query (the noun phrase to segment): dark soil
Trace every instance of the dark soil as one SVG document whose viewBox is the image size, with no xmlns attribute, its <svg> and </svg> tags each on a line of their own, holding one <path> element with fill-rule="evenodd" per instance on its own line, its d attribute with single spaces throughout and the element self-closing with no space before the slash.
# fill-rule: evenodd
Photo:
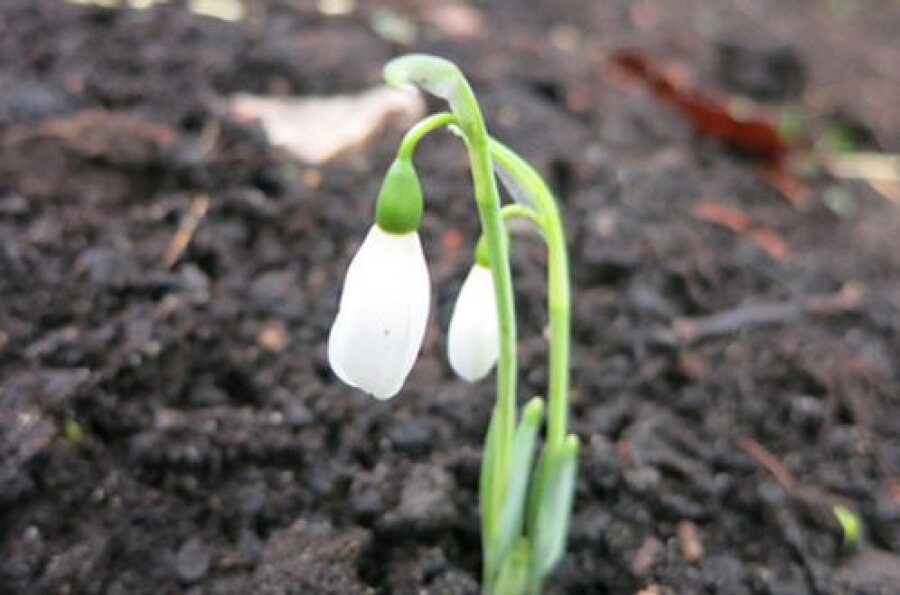
<svg viewBox="0 0 900 595">
<path fill-rule="evenodd" d="M 379 5 L 363 1 L 349 17 L 322 17 L 311 2 L 249 2 L 248 19 L 234 24 L 191 14 L 177 3 L 147 11 L 88 9 L 50 0 L 4 0 L 0 6 L 0 593 L 334 593 L 476 593 L 479 568 L 476 482 L 493 383 L 469 387 L 451 377 L 442 344 L 453 298 L 467 268 L 476 227 L 463 151 L 449 135 L 425 142 L 417 160 L 429 200 L 423 234 L 435 290 L 434 316 L 422 356 L 400 397 L 383 404 L 340 385 L 326 365 L 325 341 L 347 263 L 370 223 L 373 198 L 402 130 L 393 130 L 360 154 L 314 171 L 271 149 L 260 129 L 222 115 L 221 98 L 233 92 L 339 93 L 375 85 L 385 59 L 411 49 L 380 39 L 368 25 Z M 703 92 L 789 102 L 803 111 L 809 140 L 837 121 L 852 124 L 863 149 L 900 150 L 898 5 L 875 1 L 734 3 L 575 0 L 522 3 L 509 0 L 479 4 L 493 38 L 454 39 L 422 24 L 414 49 L 447 55 L 471 76 L 494 132 L 536 162 L 558 193 L 566 216 L 573 262 L 573 425 L 584 446 L 568 555 L 547 589 L 553 593 L 887 594 L 900 592 L 900 210 L 863 182 L 812 181 L 810 209 L 799 211 L 763 181 L 752 159 L 695 136 L 677 114 L 645 93 L 612 83 L 601 66 L 606 51 L 633 46 L 666 63 L 688 65 Z M 545 390 L 543 253 L 538 242 L 524 237 L 515 247 L 523 399 Z M 691 215 L 698 201 L 725 202 L 781 236 L 790 248 L 789 259 L 775 260 L 754 242 Z M 160 263 L 179 222 L 200 193 L 212 201 L 187 250 L 170 271 Z M 831 508 L 839 502 L 858 513 L 866 528 L 859 544 L 846 548 Z M 426 3 L 397 2 L 392 6 L 417 21 Z"/>
</svg>

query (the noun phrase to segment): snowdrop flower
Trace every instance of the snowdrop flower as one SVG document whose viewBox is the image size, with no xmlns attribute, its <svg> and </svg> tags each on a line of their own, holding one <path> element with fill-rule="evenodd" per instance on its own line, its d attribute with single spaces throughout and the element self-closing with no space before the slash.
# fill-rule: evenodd
<svg viewBox="0 0 900 595">
<path fill-rule="evenodd" d="M 328 343 L 328 359 L 333 370 L 341 380 L 380 399 L 387 399 L 396 395 L 410 372 L 424 337 L 430 301 L 430 285 L 428 272 L 417 230 L 422 210 L 421 190 L 410 162 L 396 161 L 386 175 L 376 208 L 376 224 L 372 226 L 359 250 L 350 263 L 342 291 L 338 313 L 330 332 Z"/>
<path fill-rule="evenodd" d="M 451 366 L 457 375 L 469 382 L 474 382 L 486 376 L 497 361 L 499 352 L 499 324 L 495 305 L 494 286 L 491 272 L 486 264 L 475 262 L 461 288 L 452 316 L 448 332 L 448 355 Z"/>
</svg>

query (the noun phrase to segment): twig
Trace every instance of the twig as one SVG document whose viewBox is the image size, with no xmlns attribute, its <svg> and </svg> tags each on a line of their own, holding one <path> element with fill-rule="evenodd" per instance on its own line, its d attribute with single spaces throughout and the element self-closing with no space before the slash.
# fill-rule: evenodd
<svg viewBox="0 0 900 595">
<path fill-rule="evenodd" d="M 189 244 L 198 226 L 208 209 L 209 203 L 209 197 L 205 195 L 198 195 L 192 201 L 188 211 L 182 219 L 176 232 L 165 251 L 162 263 L 166 269 L 171 269 L 183 253 Z"/>
<path fill-rule="evenodd" d="M 825 160 L 825 164 L 830 174 L 838 178 L 851 179 L 861 179 L 869 181 L 878 180 L 888 182 L 900 182 L 900 155 L 873 153 L 852 153 L 830 156 Z"/>
<path fill-rule="evenodd" d="M 824 160 L 824 164 L 831 175 L 837 178 L 863 180 L 878 193 L 895 203 L 900 204 L 900 155 L 894 154 L 868 153 L 852 153 L 841 155 L 833 155 Z"/>
<path fill-rule="evenodd" d="M 883 196 L 896 204 L 900 205 L 900 183 L 883 180 L 867 180 L 867 182 L 871 188 Z"/>
<path fill-rule="evenodd" d="M 738 447 L 743 450 L 761 465 L 768 470 L 785 491 L 790 493 L 794 491 L 795 481 L 791 473 L 779 462 L 777 458 L 760 444 L 751 438 L 745 437 L 740 437 L 735 440 Z"/>
<path fill-rule="evenodd" d="M 829 316 L 852 311 L 858 308 L 864 296 L 863 288 L 857 282 L 847 282 L 834 294 L 823 296 L 813 296 L 800 301 L 760 303 L 741 306 L 703 317 L 677 318 L 672 321 L 670 329 L 659 329 L 653 337 L 662 344 L 670 345 L 691 344 L 708 339 L 730 335 L 745 329 L 789 322 L 805 314 Z"/>
</svg>

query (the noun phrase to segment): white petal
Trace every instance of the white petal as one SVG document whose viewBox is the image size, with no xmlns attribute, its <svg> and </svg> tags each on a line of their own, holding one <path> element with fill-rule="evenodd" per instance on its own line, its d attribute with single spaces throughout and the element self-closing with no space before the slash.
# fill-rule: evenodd
<svg viewBox="0 0 900 595">
<path fill-rule="evenodd" d="M 430 285 L 427 267 L 417 233 L 398 235 L 385 232 L 376 225 L 371 228 L 358 252 L 350 263 L 342 292 L 338 313 L 329 335 L 328 354 L 331 367 L 342 381 L 382 399 L 390 398 L 398 393 L 410 371 L 423 341 L 430 300 Z"/>
<path fill-rule="evenodd" d="M 476 264 L 472 268 L 463 284 L 453 312 L 448 332 L 448 355 L 451 366 L 457 375 L 470 382 L 476 381 L 484 377 L 497 362 L 499 351 L 499 328 L 493 282 L 490 271 L 487 267 Z"/>
</svg>

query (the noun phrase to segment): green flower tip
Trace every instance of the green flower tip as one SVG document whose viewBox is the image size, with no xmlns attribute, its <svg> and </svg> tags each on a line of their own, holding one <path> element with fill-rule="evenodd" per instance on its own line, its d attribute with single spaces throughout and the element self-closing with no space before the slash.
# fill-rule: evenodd
<svg viewBox="0 0 900 595">
<path fill-rule="evenodd" d="M 417 230 L 421 220 L 423 209 L 423 200 L 421 188 L 416 172 L 410 160 L 397 158 L 387 171 L 377 200 L 375 217 L 377 225 L 386 232 L 399 235 L 406 234 Z"/>
</svg>

